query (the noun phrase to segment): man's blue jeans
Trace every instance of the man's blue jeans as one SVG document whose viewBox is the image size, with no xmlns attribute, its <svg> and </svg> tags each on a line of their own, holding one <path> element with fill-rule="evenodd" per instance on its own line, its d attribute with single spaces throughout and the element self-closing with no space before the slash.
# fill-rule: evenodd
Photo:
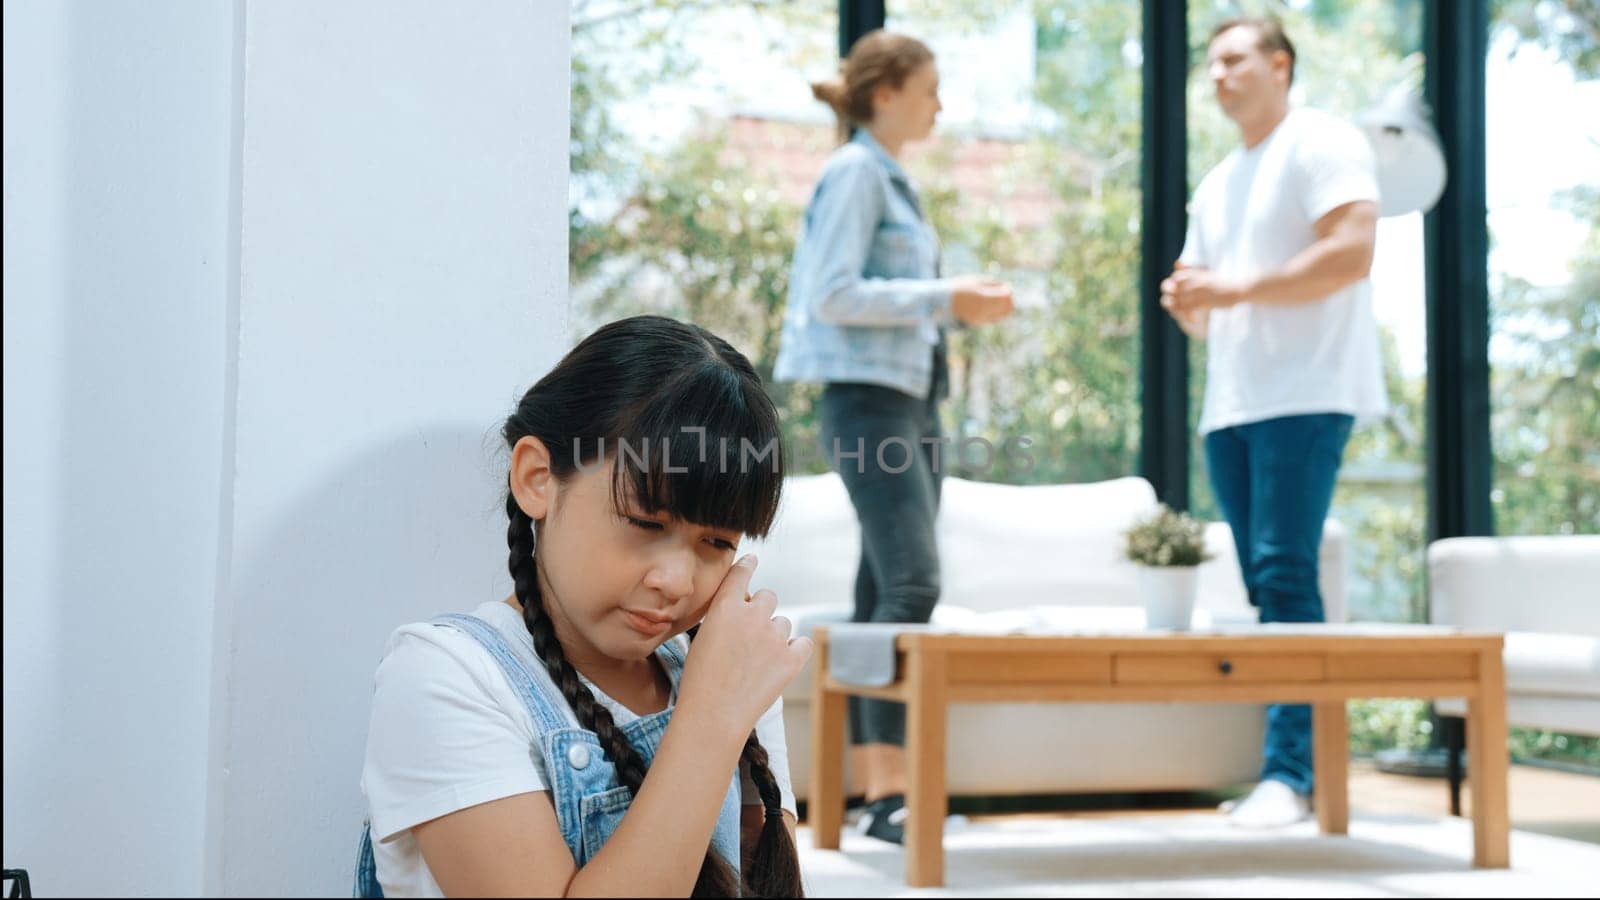
<svg viewBox="0 0 1600 900">
<path fill-rule="evenodd" d="M 1340 463 L 1354 420 L 1346 414 L 1312 414 L 1281 417 L 1222 429 L 1206 434 L 1204 442 L 1210 476 L 1218 502 L 1231 528 L 1248 597 L 1263 622 L 1321 622 L 1325 620 L 1318 580 L 1319 549 Z M 1261 779 L 1279 780 L 1304 796 L 1311 793 L 1314 781 L 1310 706 L 1275 704 L 1268 707 Z"/>
</svg>

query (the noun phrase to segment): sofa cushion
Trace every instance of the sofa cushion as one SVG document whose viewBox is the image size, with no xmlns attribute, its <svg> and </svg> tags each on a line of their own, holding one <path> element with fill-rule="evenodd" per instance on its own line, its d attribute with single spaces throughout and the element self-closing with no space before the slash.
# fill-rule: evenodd
<svg viewBox="0 0 1600 900">
<path fill-rule="evenodd" d="M 942 602 L 980 611 L 1046 604 L 1103 606 L 1136 603 L 1136 570 L 1124 557 L 1122 531 L 1152 510 L 1156 502 L 1154 491 L 1143 478 L 1124 478 L 1100 483 L 1020 486 L 975 482 L 952 478 L 945 481 L 938 527 L 942 574 Z"/>
<path fill-rule="evenodd" d="M 1140 477 L 1085 484 L 1012 486 L 946 478 L 938 526 L 942 572 L 942 602 L 978 611 L 1042 605 L 1095 606 L 1138 605 L 1135 569 L 1125 558 L 1123 530 L 1155 507 L 1154 489 Z M 784 609 L 852 603 L 855 571 L 860 552 L 858 524 L 846 490 L 836 474 L 789 477 L 775 525 L 767 539 L 747 543 L 762 560 L 753 584 L 776 589 Z M 1225 524 L 1213 522 L 1206 528 L 1206 543 L 1214 558 L 1201 566 L 1197 607 L 1225 621 L 1254 617 L 1243 587 L 1231 534 Z M 1320 552 L 1320 580 L 1328 621 L 1344 621 L 1344 531 L 1336 521 L 1328 520 Z"/>
<path fill-rule="evenodd" d="M 1600 699 L 1600 638 L 1582 635 L 1517 632 L 1507 632 L 1504 653 L 1507 692 L 1514 693 L 1585 696 Z"/>
<path fill-rule="evenodd" d="M 1600 636 L 1600 535 L 1452 538 L 1434 542 L 1428 547 L 1430 621 L 1477 629 Z"/>
<path fill-rule="evenodd" d="M 1121 532 L 1155 506 L 1155 492 L 1143 478 L 1130 477 L 1097 483 L 1017 486 L 977 482 L 951 477 L 944 479 L 937 529 L 941 558 L 942 601 L 980 611 L 1037 604 L 1108 605 L 1136 603 L 1134 568 L 1123 556 Z M 754 584 L 778 588 L 782 604 L 796 607 L 850 601 L 859 551 L 859 525 L 842 480 L 832 473 L 787 478 L 777 520 L 767 539 L 748 543 L 761 560 Z"/>
</svg>

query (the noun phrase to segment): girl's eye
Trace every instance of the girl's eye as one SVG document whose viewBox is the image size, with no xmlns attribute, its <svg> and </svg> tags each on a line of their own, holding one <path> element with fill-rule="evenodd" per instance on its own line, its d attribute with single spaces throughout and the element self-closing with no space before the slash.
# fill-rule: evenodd
<svg viewBox="0 0 1600 900">
<path fill-rule="evenodd" d="M 661 523 L 651 520 L 641 519 L 633 517 L 628 517 L 629 522 L 634 526 L 644 530 L 653 531 L 661 531 L 664 527 Z"/>
<path fill-rule="evenodd" d="M 737 550 L 737 546 L 730 542 L 722 539 L 712 538 L 711 542 L 717 549 L 727 552 L 733 552 Z"/>
</svg>

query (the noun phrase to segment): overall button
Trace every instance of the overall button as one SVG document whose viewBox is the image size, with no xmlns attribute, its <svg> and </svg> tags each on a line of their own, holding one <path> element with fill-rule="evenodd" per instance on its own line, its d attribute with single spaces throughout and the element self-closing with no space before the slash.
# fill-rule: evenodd
<svg viewBox="0 0 1600 900">
<path fill-rule="evenodd" d="M 589 764 L 590 756 L 588 749 L 582 745 L 575 744 L 570 746 L 567 754 L 568 762 L 574 769 L 581 770 L 585 768 Z"/>
</svg>

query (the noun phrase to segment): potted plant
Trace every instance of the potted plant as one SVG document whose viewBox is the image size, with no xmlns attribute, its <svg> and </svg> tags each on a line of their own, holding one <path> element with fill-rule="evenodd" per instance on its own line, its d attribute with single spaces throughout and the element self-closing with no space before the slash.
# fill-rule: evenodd
<svg viewBox="0 0 1600 900">
<path fill-rule="evenodd" d="M 1128 559 L 1138 565 L 1139 588 L 1149 628 L 1184 630 L 1189 628 L 1194 609 L 1199 565 L 1212 557 L 1205 549 L 1203 523 L 1186 514 L 1160 504 L 1153 515 L 1137 522 L 1126 533 Z"/>
</svg>

